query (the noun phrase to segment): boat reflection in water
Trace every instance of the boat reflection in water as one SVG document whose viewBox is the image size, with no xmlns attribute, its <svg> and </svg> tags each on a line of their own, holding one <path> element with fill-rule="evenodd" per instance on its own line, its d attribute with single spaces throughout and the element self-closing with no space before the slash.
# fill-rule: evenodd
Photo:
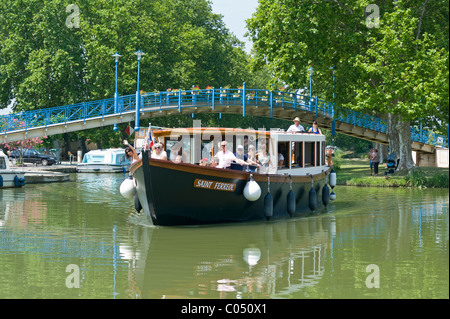
<svg viewBox="0 0 450 319">
<path fill-rule="evenodd" d="M 323 276 L 325 259 L 330 255 L 330 247 L 335 231 L 334 217 L 322 216 L 273 223 L 232 225 L 225 228 L 208 227 L 204 228 L 172 228 L 134 227 L 130 236 L 134 242 L 139 242 L 142 246 L 134 247 L 133 243 L 121 243 L 120 248 L 121 257 L 129 259 L 130 275 L 135 278 L 129 282 L 136 298 L 284 298 L 306 287 L 317 284 Z"/>
</svg>

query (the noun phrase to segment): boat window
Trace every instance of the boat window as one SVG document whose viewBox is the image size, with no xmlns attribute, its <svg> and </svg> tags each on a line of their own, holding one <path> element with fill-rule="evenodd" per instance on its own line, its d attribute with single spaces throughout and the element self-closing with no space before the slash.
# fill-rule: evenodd
<svg viewBox="0 0 450 319">
<path fill-rule="evenodd" d="M 256 150 L 257 149 L 256 144 L 256 140 L 255 136 L 250 136 L 247 135 L 243 136 L 238 136 L 236 140 L 236 148 L 238 144 L 239 145 L 242 145 L 244 148 L 244 153 L 247 157 L 248 155 L 250 146 Z"/>
<path fill-rule="evenodd" d="M 180 136 L 178 140 L 174 140 L 168 139 L 165 140 L 166 150 L 167 155 L 170 160 L 178 163 L 182 162 L 183 163 L 190 163 L 191 153 L 190 142 L 190 138 L 184 138 L 184 139 Z"/>
<path fill-rule="evenodd" d="M 124 156 L 126 155 L 119 154 L 121 155 L 117 155 L 117 162 L 119 163 L 123 163 L 127 161 L 126 157 Z"/>
<path fill-rule="evenodd" d="M 289 161 L 289 142 L 279 142 L 278 145 L 278 157 L 277 155 L 278 163 L 278 168 L 281 169 L 288 169 L 289 167 L 290 162 Z"/>
<path fill-rule="evenodd" d="M 213 156 L 213 140 L 204 141 L 204 139 L 201 144 L 201 155 L 202 153 L 201 159 L 206 158 L 209 160 L 210 162 Z"/>
<path fill-rule="evenodd" d="M 315 142 L 305 142 L 305 167 L 311 166 L 315 166 Z"/>
<path fill-rule="evenodd" d="M 94 155 L 90 158 L 93 160 L 91 161 L 95 163 L 99 162 L 103 162 L 104 160 L 104 156 L 102 155 Z"/>
<path fill-rule="evenodd" d="M 325 157 L 325 142 L 321 142 L 321 151 L 322 161 L 322 165 L 325 165 L 326 158 Z"/>
<path fill-rule="evenodd" d="M 4 157 L 0 157 L 0 169 L 6 169 L 6 162 Z"/>
<path fill-rule="evenodd" d="M 257 152 L 256 156 L 258 161 L 261 166 L 260 165 L 259 173 L 264 174 L 268 172 L 270 159 L 268 151 L 268 140 L 266 139 L 258 139 L 257 142 Z"/>
<path fill-rule="evenodd" d="M 291 155 L 292 168 L 299 168 L 304 167 L 303 158 L 303 142 L 292 142 L 292 146 L 291 144 L 292 150 L 292 157 Z"/>
<path fill-rule="evenodd" d="M 316 147 L 315 152 L 316 150 L 315 159 L 315 166 L 320 166 L 320 158 L 321 154 L 320 149 L 320 143 L 318 140 L 316 143 Z"/>
</svg>

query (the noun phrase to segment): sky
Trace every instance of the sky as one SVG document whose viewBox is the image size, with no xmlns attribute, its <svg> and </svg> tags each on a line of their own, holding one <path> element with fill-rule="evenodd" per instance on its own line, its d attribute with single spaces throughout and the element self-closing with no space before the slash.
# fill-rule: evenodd
<svg viewBox="0 0 450 319">
<path fill-rule="evenodd" d="M 223 14 L 223 20 L 229 30 L 236 35 L 239 39 L 245 43 L 245 49 L 247 53 L 250 53 L 251 47 L 252 45 L 248 38 L 245 38 L 244 35 L 247 32 L 245 20 L 252 17 L 252 14 L 255 12 L 258 5 L 258 0 L 210 0 L 212 4 L 212 9 L 214 13 Z"/>
<path fill-rule="evenodd" d="M 255 12 L 258 5 L 258 0 L 210 0 L 212 5 L 213 12 L 219 14 L 223 15 L 223 20 L 227 27 L 232 33 L 236 35 L 238 39 L 245 43 L 245 52 L 250 53 L 252 46 L 252 42 L 247 38 L 243 36 L 247 32 L 245 20 L 251 17 L 254 12 Z M 6 114 L 10 113 L 10 107 L 5 109 L 0 109 L 0 115 Z"/>
</svg>

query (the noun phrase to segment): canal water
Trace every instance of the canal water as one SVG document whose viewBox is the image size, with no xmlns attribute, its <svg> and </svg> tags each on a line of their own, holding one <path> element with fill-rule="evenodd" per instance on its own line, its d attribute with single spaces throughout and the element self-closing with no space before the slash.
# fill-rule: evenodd
<svg viewBox="0 0 450 319">
<path fill-rule="evenodd" d="M 337 199 L 321 214 L 287 220 L 203 227 L 150 227 L 144 218 L 135 214 L 133 201 L 122 199 L 118 189 L 126 175 L 72 174 L 70 182 L 50 184 L 30 185 L 20 189 L 0 189 L 0 298 L 111 298 L 124 299 L 147 298 L 225 298 L 229 299 L 316 298 L 449 298 L 449 190 L 336 187 Z"/>
</svg>

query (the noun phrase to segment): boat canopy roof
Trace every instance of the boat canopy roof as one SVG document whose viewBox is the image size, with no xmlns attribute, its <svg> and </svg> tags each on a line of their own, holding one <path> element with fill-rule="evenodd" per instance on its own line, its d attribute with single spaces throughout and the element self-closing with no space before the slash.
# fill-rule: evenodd
<svg viewBox="0 0 450 319">
<path fill-rule="evenodd" d="M 153 131 L 152 134 L 156 137 L 164 137 L 175 136 L 199 134 L 222 135 L 228 134 L 233 135 L 240 135 L 240 136 L 253 134 L 257 134 L 266 137 L 266 138 L 270 136 L 270 131 L 259 130 L 249 129 L 231 128 L 211 127 L 193 127 L 189 128 L 167 128 L 160 130 Z"/>
<path fill-rule="evenodd" d="M 210 161 L 221 150 L 219 146 L 221 141 L 227 141 L 228 149 L 237 156 L 243 157 L 242 153 L 237 153 L 238 147 L 244 151 L 243 160 L 250 160 L 259 163 L 259 173 L 303 175 L 319 173 L 327 168 L 325 152 L 325 136 L 321 134 L 309 133 L 292 133 L 277 129 L 264 130 L 212 127 L 193 127 L 191 128 L 168 128 L 152 131 L 151 135 L 158 141 L 163 143 L 169 160 L 185 163 L 198 164 L 203 160 Z M 256 152 L 250 154 L 250 147 Z"/>
<path fill-rule="evenodd" d="M 264 138 L 264 139 L 271 138 L 275 138 L 279 141 L 290 141 L 294 142 L 299 141 L 324 141 L 326 136 L 312 133 L 289 133 L 282 130 L 261 130 L 247 129 L 233 128 L 211 127 L 192 127 L 190 128 L 166 128 L 159 130 L 153 130 L 152 135 L 158 138 L 174 137 L 186 135 L 192 135 L 196 134 L 207 135 L 235 136 L 243 136 L 254 135 L 257 139 Z"/>
</svg>

